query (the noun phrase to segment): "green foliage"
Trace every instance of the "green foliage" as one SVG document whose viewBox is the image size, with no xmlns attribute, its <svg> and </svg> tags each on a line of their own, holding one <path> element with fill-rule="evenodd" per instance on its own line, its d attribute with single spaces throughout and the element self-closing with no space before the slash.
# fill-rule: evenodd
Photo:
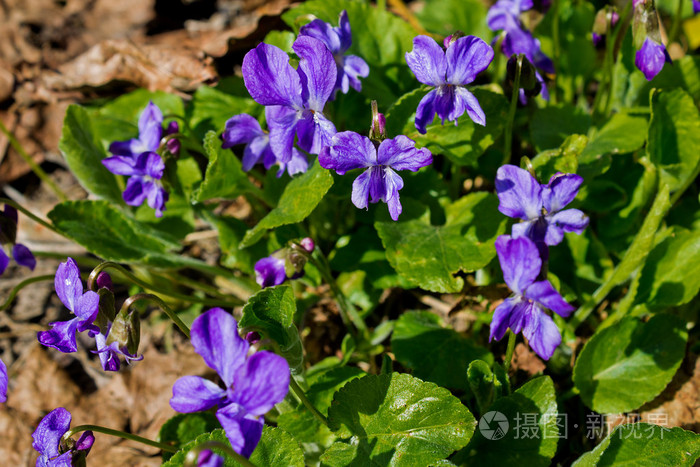
<svg viewBox="0 0 700 467">
<path fill-rule="evenodd" d="M 329 411 L 329 422 L 332 429 L 346 441 L 334 443 L 321 459 L 326 465 L 426 465 L 444 458 L 466 445 L 473 433 L 476 424 L 473 416 L 449 391 L 405 374 L 392 373 L 384 375 L 370 375 L 351 381 L 336 393 Z"/>
<path fill-rule="evenodd" d="M 234 198 L 245 191 L 255 189 L 242 169 L 240 160 L 230 150 L 221 148 L 222 142 L 212 130 L 204 138 L 204 147 L 209 160 L 204 179 L 195 196 L 196 200 L 203 201 L 214 198 Z"/>
<path fill-rule="evenodd" d="M 159 442 L 168 444 L 172 443 L 178 446 L 184 445 L 195 439 L 202 434 L 208 433 L 220 427 L 220 424 L 213 413 L 209 412 L 196 412 L 198 413 L 182 414 L 176 415 L 164 423 L 159 432 L 158 440 Z M 165 451 L 162 453 L 163 461 L 169 460 L 174 454 Z"/>
<path fill-rule="evenodd" d="M 463 1 L 459 0 L 426 0 L 417 14 L 418 19 L 428 31 L 447 36 L 460 30 L 469 35 L 474 35 L 488 41 L 488 37 L 492 34 L 486 24 L 486 14 L 487 10 L 484 4 L 476 0 Z"/>
<path fill-rule="evenodd" d="M 201 86 L 196 91 L 188 108 L 189 123 L 196 135 L 200 138 L 204 138 L 207 132 L 214 131 L 218 134 L 222 132 L 228 119 L 237 114 L 245 113 L 255 115 L 260 112 L 261 107 L 250 98 L 242 84 L 242 79 L 236 78 L 231 85 L 242 88 L 236 95 L 225 92 L 218 87 Z"/>
<path fill-rule="evenodd" d="M 591 125 L 591 116 L 579 109 L 568 104 L 560 104 L 560 105 L 544 107 L 536 110 L 532 118 L 530 126 L 533 141 L 538 151 L 560 147 L 564 141 L 569 135 L 576 134 L 586 135 Z"/>
<path fill-rule="evenodd" d="M 635 318 L 625 318 L 617 323 L 599 331 L 588 341 L 578 358 L 574 370 L 573 378 L 583 401 L 587 406 L 600 413 L 617 413 L 635 410 L 658 395 L 670 381 L 678 368 L 685 354 L 685 347 L 688 337 L 682 321 L 670 315 L 662 314 L 652 317 L 646 324 Z"/>
</svg>

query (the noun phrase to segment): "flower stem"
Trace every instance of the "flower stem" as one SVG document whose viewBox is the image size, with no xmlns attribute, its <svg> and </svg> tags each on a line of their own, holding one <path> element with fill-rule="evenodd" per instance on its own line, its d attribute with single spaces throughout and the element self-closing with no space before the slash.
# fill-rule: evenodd
<svg viewBox="0 0 700 467">
<path fill-rule="evenodd" d="M 323 424 L 329 428 L 329 424 L 327 418 L 319 411 L 315 408 L 313 404 L 309 401 L 301 387 L 297 383 L 293 376 L 290 376 L 290 387 L 299 398 L 305 407 Z"/>
<path fill-rule="evenodd" d="M 516 335 L 511 331 L 513 330 L 507 329 L 508 337 L 508 341 L 506 353 L 504 363 L 504 368 L 506 375 L 508 372 L 510 367 L 516 341 Z"/>
<path fill-rule="evenodd" d="M 215 449 L 223 452 L 244 467 L 257 467 L 252 462 L 243 456 L 237 453 L 229 446 L 223 443 L 216 441 L 207 441 L 192 448 L 186 455 L 184 463 L 184 467 L 196 467 L 199 455 L 203 450 Z"/>
<path fill-rule="evenodd" d="M 516 64 L 515 77 L 514 79 L 512 96 L 508 115 L 504 137 L 504 153 L 502 166 L 510 162 L 512 150 L 512 136 L 514 120 L 518 101 L 523 58 L 523 54 L 518 54 Z"/>
<path fill-rule="evenodd" d="M 174 453 L 178 451 L 177 447 L 155 441 L 136 435 L 118 430 L 108 428 L 97 425 L 81 425 L 67 431 L 62 438 L 63 441 L 67 440 L 74 435 L 81 432 L 90 430 L 91 431 L 101 433 L 134 441 L 161 449 L 163 451 Z"/>
<path fill-rule="evenodd" d="M 25 280 L 16 285 L 11 291 L 5 302 L 0 306 L 0 311 L 6 310 L 10 305 L 19 291 L 26 286 L 37 282 L 53 280 L 55 275 L 42 275 L 40 276 L 33 277 Z"/>
<path fill-rule="evenodd" d="M 0 131 L 6 135 L 10 143 L 15 150 L 30 167 L 33 172 L 56 194 L 60 201 L 67 201 L 69 198 L 37 163 L 29 155 L 14 136 L 6 127 L 0 119 Z"/>
<path fill-rule="evenodd" d="M 673 20 L 672 26 L 670 32 L 668 36 L 668 45 L 676 41 L 680 27 L 683 10 L 683 0 L 678 0 L 677 7 Z"/>
<path fill-rule="evenodd" d="M 138 301 L 144 300 L 148 300 L 156 303 L 161 309 L 177 326 L 186 336 L 189 340 L 190 336 L 190 331 L 187 325 L 166 305 L 164 301 L 155 295 L 144 293 L 140 293 L 129 297 L 124 302 L 121 308 L 121 311 L 128 311 L 129 307 Z"/>
</svg>

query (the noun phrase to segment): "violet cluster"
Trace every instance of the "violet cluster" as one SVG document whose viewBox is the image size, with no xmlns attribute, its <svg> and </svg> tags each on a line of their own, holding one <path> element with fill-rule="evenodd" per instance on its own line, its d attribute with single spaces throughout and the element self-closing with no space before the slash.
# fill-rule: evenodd
<svg viewBox="0 0 700 467">
<path fill-rule="evenodd" d="M 123 195 L 123 199 L 129 206 L 141 206 L 145 200 L 149 206 L 155 210 L 156 217 L 162 217 L 169 196 L 162 183 L 165 165 L 160 153 L 162 136 L 167 136 L 178 132 L 178 122 L 171 122 L 164 132 L 163 127 L 163 115 L 160 109 L 152 101 L 147 106 L 140 116 L 138 124 L 139 134 L 138 138 L 114 142 L 108 147 L 113 156 L 102 160 L 103 165 L 112 173 L 129 177 Z M 165 144 L 166 149 L 173 154 L 177 153 L 181 147 L 178 139 L 170 138 Z"/>
<path fill-rule="evenodd" d="M 10 262 L 10 255 L 14 258 L 17 264 L 33 270 L 36 265 L 36 259 L 30 250 L 24 244 L 16 243 L 16 239 L 18 220 L 18 213 L 16 209 L 6 203 L 3 212 L 0 212 L 0 275 L 3 274 Z M 8 247 L 8 251 L 4 250 Z"/>
<path fill-rule="evenodd" d="M 415 127 L 420 133 L 425 134 L 427 125 L 432 122 L 436 113 L 444 125 L 444 120 L 453 121 L 457 124 L 457 119 L 465 113 L 476 123 L 483 126 L 486 122 L 485 115 L 476 97 L 465 87 L 476 79 L 477 75 L 485 70 L 490 64 L 494 56 L 493 49 L 481 39 L 474 36 L 451 36 L 445 40 L 445 51 L 439 46 L 435 40 L 428 36 L 422 35 L 413 38 L 413 50 L 405 55 L 407 64 L 419 82 L 434 87 L 420 102 L 416 110 Z"/>
<path fill-rule="evenodd" d="M 494 31 L 502 31 L 501 35 L 496 37 L 495 41 L 502 37 L 501 47 L 504 54 L 508 57 L 518 54 L 523 54 L 536 68 L 545 73 L 551 74 L 555 73 L 552 60 L 542 52 L 540 43 L 524 25 L 520 19 L 521 13 L 533 9 L 533 0 L 498 0 L 489 10 L 487 16 L 487 26 Z M 541 94 L 544 99 L 550 99 L 544 79 L 538 70 L 535 77 L 541 85 Z M 526 99 L 524 91 L 520 89 L 520 101 L 524 103 Z"/>
<path fill-rule="evenodd" d="M 562 242 L 565 231 L 581 234 L 590 220 L 578 209 L 564 209 L 576 196 L 583 181 L 577 174 L 556 174 L 545 184 L 540 184 L 528 171 L 512 165 L 505 165 L 498 169 L 495 183 L 499 201 L 499 212 L 522 221 L 513 225 L 511 235 L 501 235 L 496 242 L 496 249 L 505 281 L 514 294 L 495 309 L 491 325 L 490 340 L 500 340 L 508 328 L 517 333 L 522 331 L 535 353 L 545 360 L 550 358 L 561 341 L 559 330 L 545 310 L 549 309 L 565 318 L 575 309 L 563 299 L 546 278 L 546 269 L 542 268 L 548 258 L 548 247 Z"/>
<path fill-rule="evenodd" d="M 261 438 L 264 422 L 264 415 L 285 397 L 289 388 L 290 371 L 287 361 L 282 357 L 267 351 L 259 351 L 249 355 L 250 344 L 238 334 L 237 322 L 233 316 L 220 308 L 214 308 L 195 318 L 191 330 L 191 340 L 196 352 L 202 356 L 208 366 L 218 373 L 223 386 L 198 376 L 187 376 L 179 378 L 173 386 L 173 396 L 170 401 L 171 408 L 182 413 L 191 413 L 216 408 L 216 416 L 224 429 L 234 451 L 246 457 L 250 456 Z"/>
<path fill-rule="evenodd" d="M 60 407 L 53 410 L 42 419 L 32 435 L 33 441 L 32 446 L 40 454 L 36 461 L 36 467 L 69 467 L 73 465 L 85 465 L 85 458 L 89 453 L 95 439 L 92 431 L 84 431 L 77 441 L 62 439 L 70 427 L 72 417 L 69 411 L 64 408 Z"/>
</svg>

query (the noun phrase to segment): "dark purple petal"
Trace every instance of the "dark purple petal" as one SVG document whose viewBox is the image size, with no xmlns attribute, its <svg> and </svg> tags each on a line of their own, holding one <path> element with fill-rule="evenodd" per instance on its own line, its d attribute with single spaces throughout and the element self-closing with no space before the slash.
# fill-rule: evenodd
<svg viewBox="0 0 700 467">
<path fill-rule="evenodd" d="M 333 137 L 336 133 L 336 129 L 334 125 L 330 120 L 326 119 L 324 115 L 319 112 L 314 112 L 307 110 L 303 112 L 302 116 L 297 123 L 296 129 L 298 138 L 298 146 L 303 150 L 312 154 L 319 154 L 324 147 L 330 145 Z"/>
<path fill-rule="evenodd" d="M 234 375 L 234 391 L 233 398 L 234 402 L 244 407 L 247 413 L 257 416 L 263 415 L 284 399 L 289 389 L 290 372 L 288 363 L 283 357 L 267 351 L 259 351 L 250 356 L 244 366 Z"/>
<path fill-rule="evenodd" d="M 354 180 L 353 185 L 351 199 L 353 204 L 360 209 L 366 209 L 368 205 L 368 200 L 370 188 L 370 181 L 373 171 L 372 167 L 364 172 Z"/>
<path fill-rule="evenodd" d="M 337 76 L 337 67 L 333 55 L 321 41 L 309 36 L 299 36 L 292 46 L 293 50 L 301 58 L 297 69 L 302 85 L 302 98 L 306 107 L 317 112 L 322 112 L 325 105 L 334 90 Z M 319 153 L 320 147 L 314 154 Z"/>
<path fill-rule="evenodd" d="M 72 258 L 67 258 L 66 262 L 60 263 L 56 273 L 54 283 L 56 292 L 60 300 L 67 308 L 75 313 L 75 307 L 79 299 L 83 294 L 83 287 L 78 266 Z"/>
<path fill-rule="evenodd" d="M 113 157 L 107 158 L 101 161 L 102 163 L 111 173 L 119 175 L 133 175 L 137 173 L 135 168 L 136 164 L 136 159 L 131 157 L 118 155 Z"/>
<path fill-rule="evenodd" d="M 356 91 L 360 92 L 362 88 L 361 82 L 358 77 L 364 78 L 368 76 L 370 71 L 369 66 L 362 58 L 352 55 L 344 57 L 342 68 L 340 88 L 343 93 L 348 93 L 348 85 L 353 87 Z"/>
<path fill-rule="evenodd" d="M 497 324 L 499 333 L 503 329 L 510 328 L 513 333 L 519 333 L 527 323 L 531 314 L 536 311 L 536 305 L 530 301 L 524 300 L 520 297 L 515 297 L 508 299 L 512 301 L 512 307 L 506 315 L 506 311 L 502 311 L 498 318 L 500 320 L 505 320 L 505 323 L 499 321 Z M 497 319 L 495 315 L 493 319 Z"/>
<path fill-rule="evenodd" d="M 635 56 L 635 64 L 644 74 L 647 80 L 650 81 L 661 71 L 665 63 L 672 63 L 669 55 L 664 45 L 653 41 L 651 38 L 647 37 L 642 46 L 637 52 Z"/>
<path fill-rule="evenodd" d="M 121 156 L 129 158 L 135 157 L 140 153 L 143 146 L 142 142 L 138 139 L 131 139 L 129 140 L 112 142 L 109 147 L 109 152 L 116 156 Z"/>
<path fill-rule="evenodd" d="M 438 98 L 438 89 L 432 90 L 422 98 L 416 110 L 415 123 L 416 129 L 422 134 L 426 134 L 426 126 L 433 122 L 436 111 L 436 101 Z"/>
<path fill-rule="evenodd" d="M 465 36 L 458 39 L 448 48 L 445 54 L 447 64 L 446 75 L 446 82 L 455 85 L 465 85 L 470 83 L 482 72 L 489 66 L 494 56 L 494 51 L 486 42 L 479 38 L 474 36 Z"/>
<path fill-rule="evenodd" d="M 387 204 L 392 220 L 397 221 L 402 211 L 402 206 L 401 206 L 398 192 L 404 185 L 402 178 L 389 167 L 384 167 L 384 178 L 386 189 L 386 193 L 383 199 Z"/>
<path fill-rule="evenodd" d="M 287 278 L 285 268 L 285 260 L 271 256 L 258 260 L 255 265 L 256 281 L 262 288 L 274 286 L 282 284 Z"/>
<path fill-rule="evenodd" d="M 537 355 L 544 360 L 548 360 L 552 355 L 561 342 L 561 336 L 559 330 L 551 317 L 539 309 L 536 309 L 528 315 L 528 320 L 522 330 L 524 335 L 528 340 L 529 345 Z"/>
<path fill-rule="evenodd" d="M 233 384 L 235 372 L 244 364 L 249 345 L 238 333 L 237 322 L 233 316 L 220 308 L 212 308 L 194 320 L 191 330 L 191 340 L 196 352 L 203 357 L 208 366 L 217 371 L 226 386 L 229 387 Z"/>
<path fill-rule="evenodd" d="M 62 322 L 56 322 L 50 323 L 51 329 L 47 331 L 40 331 L 37 335 L 38 341 L 45 346 L 54 348 L 65 353 L 71 353 L 77 351 L 76 333 L 79 322 L 79 318 L 75 318 L 68 321 Z"/>
<path fill-rule="evenodd" d="M 693 11 L 695 14 L 700 13 L 700 0 L 692 0 Z"/>
<path fill-rule="evenodd" d="M 243 60 L 242 71 L 245 85 L 253 99 L 260 104 L 265 106 L 274 105 L 288 106 L 300 109 L 303 105 L 302 96 L 302 87 L 299 75 L 290 65 L 288 55 L 276 46 L 261 43 L 254 49 L 248 52 Z"/>
<path fill-rule="evenodd" d="M 118 371 L 121 365 L 116 348 L 118 344 L 114 341 L 111 345 L 106 345 L 106 336 L 99 332 L 95 337 L 97 350 L 92 352 L 98 354 L 102 367 L 104 371 Z"/>
<path fill-rule="evenodd" d="M 301 27 L 299 31 L 299 35 L 312 37 L 322 42 L 329 50 L 334 55 L 342 55 L 340 38 L 336 30 L 330 24 L 318 19 L 316 19 Z"/>
<path fill-rule="evenodd" d="M 0 275 L 2 275 L 6 269 L 9 264 L 10 260 L 10 257 L 5 253 L 3 248 L 0 245 Z"/>
<path fill-rule="evenodd" d="M 75 314 L 79 319 L 78 331 L 81 332 L 87 329 L 93 322 L 96 318 L 99 311 L 99 294 L 93 291 L 89 290 L 78 298 L 74 311 Z"/>
<path fill-rule="evenodd" d="M 102 271 L 97 275 L 96 283 L 98 288 L 106 288 L 111 291 L 113 291 L 113 285 L 111 277 L 108 272 Z"/>
<path fill-rule="evenodd" d="M 439 86 L 446 83 L 445 78 L 447 67 L 447 63 L 444 52 L 434 39 L 428 36 L 420 35 L 413 38 L 413 51 L 405 53 L 406 62 L 418 81 L 424 84 L 435 86 Z"/>
<path fill-rule="evenodd" d="M 519 295 L 523 295 L 524 291 L 535 281 L 540 272 L 542 265 L 538 250 L 534 242 L 526 237 L 512 238 L 506 235 L 501 235 L 496 240 L 495 245 L 499 259 L 505 282 L 513 292 Z"/>
<path fill-rule="evenodd" d="M 302 111 L 298 111 L 291 107 L 279 106 L 271 106 L 266 108 L 266 118 L 270 134 L 270 147 L 278 160 L 285 163 L 291 159 L 294 140 L 296 132 L 297 123 L 302 116 Z"/>
<path fill-rule="evenodd" d="M 17 209 L 12 206 L 8 204 L 4 205 L 3 213 L 2 215 L 7 218 L 16 225 L 18 222 L 18 214 Z"/>
<path fill-rule="evenodd" d="M 506 29 L 507 30 L 518 26 L 520 12 L 526 10 L 521 10 L 522 6 L 519 2 L 511 0 L 499 0 L 490 8 L 487 14 L 487 24 L 490 29 L 494 31 L 502 30 Z M 532 2 L 527 2 L 532 8 Z"/>
<path fill-rule="evenodd" d="M 146 186 L 147 182 L 142 178 L 138 176 L 133 176 L 128 179 L 125 190 L 122 196 L 127 205 L 134 206 L 139 206 L 143 203 L 147 196 Z"/>
<path fill-rule="evenodd" d="M 432 155 L 428 149 L 424 148 L 419 149 L 415 148 L 415 142 L 402 134 L 393 139 L 387 139 L 381 142 L 377 152 L 377 164 L 388 166 L 395 170 L 409 170 L 414 172 L 432 163 Z"/>
<path fill-rule="evenodd" d="M 372 203 L 376 203 L 380 200 L 385 200 L 387 195 L 387 189 L 385 181 L 385 176 L 383 168 L 379 166 L 374 166 L 370 168 L 369 190 L 370 202 Z"/>
<path fill-rule="evenodd" d="M 455 94 L 454 99 L 455 99 L 454 108 L 455 106 L 454 116 L 448 116 L 448 120 L 455 120 L 465 112 L 465 111 L 474 122 L 485 127 L 486 122 L 485 118 L 485 114 L 480 105 L 476 97 L 469 91 L 463 87 L 457 86 L 454 90 Z"/>
<path fill-rule="evenodd" d="M 4 403 L 7 399 L 8 379 L 7 369 L 5 363 L 0 358 L 0 403 Z"/>
<path fill-rule="evenodd" d="M 510 324 L 510 317 L 515 307 L 522 303 L 520 298 L 507 298 L 495 309 L 490 326 L 490 333 L 489 342 L 495 339 L 497 341 L 503 338 Z"/>
<path fill-rule="evenodd" d="M 218 405 L 226 397 L 226 391 L 214 383 L 198 376 L 185 376 L 178 379 L 173 386 L 173 395 L 170 401 L 170 406 L 176 411 L 182 413 L 190 413 L 207 410 Z"/>
<path fill-rule="evenodd" d="M 90 450 L 94 443 L 95 439 L 93 432 L 88 430 L 82 433 L 82 434 L 76 442 L 75 447 L 75 451 L 85 451 L 85 455 L 89 454 Z"/>
<path fill-rule="evenodd" d="M 295 148 L 293 148 L 292 153 L 292 158 L 287 164 L 283 163 L 278 163 L 280 168 L 276 174 L 277 178 L 281 177 L 286 169 L 289 175 L 292 176 L 298 173 L 305 173 L 308 169 L 308 161 L 306 157 L 303 153 L 299 151 Z"/>
<path fill-rule="evenodd" d="M 370 139 L 357 133 L 350 131 L 336 133 L 333 137 L 329 149 L 324 149 L 319 156 L 318 160 L 320 165 L 325 168 L 335 170 L 339 175 L 343 175 L 350 170 L 367 167 L 377 164 L 377 153 L 375 148 Z"/>
<path fill-rule="evenodd" d="M 574 174 L 564 174 L 560 173 L 551 177 L 550 182 L 542 189 L 542 199 L 543 205 L 547 212 L 551 213 L 559 211 L 571 202 L 576 196 L 583 181 L 581 176 Z"/>
<path fill-rule="evenodd" d="M 544 234 L 536 234 L 536 225 L 540 222 L 539 218 L 536 220 L 528 221 L 524 221 L 516 223 L 512 226 L 512 231 L 511 233 L 513 238 L 523 237 L 527 237 L 536 242 L 544 240 Z M 546 233 L 546 221 L 544 231 Z"/>
<path fill-rule="evenodd" d="M 264 134 L 257 120 L 248 114 L 239 114 L 232 117 L 226 121 L 225 128 L 222 135 L 223 141 L 222 148 L 228 148 L 240 144 L 249 143 Z"/>
<path fill-rule="evenodd" d="M 340 48 L 337 52 L 344 53 L 352 44 L 352 36 L 350 23 L 348 18 L 347 11 L 343 9 L 339 16 L 339 27 L 334 29 L 338 35 L 340 44 Z"/>
<path fill-rule="evenodd" d="M 225 407 L 220 408 L 216 413 L 217 418 L 221 424 L 229 440 L 234 451 L 247 458 L 252 454 L 261 438 L 264 422 L 262 418 L 259 419 L 245 413 L 243 409 L 236 404 L 230 404 Z"/>
<path fill-rule="evenodd" d="M 199 453 L 197 460 L 197 467 L 224 467 L 224 458 L 216 454 L 212 450 L 205 449 Z"/>
<path fill-rule="evenodd" d="M 242 169 L 246 171 L 250 170 L 255 164 L 263 162 L 268 154 L 269 152 L 272 156 L 272 159 L 275 159 L 269 143 L 269 137 L 264 134 L 256 137 L 245 146 L 244 153 L 242 160 Z"/>
<path fill-rule="evenodd" d="M 548 280 L 536 282 L 529 286 L 524 294 L 527 298 L 531 299 L 541 304 L 546 308 L 550 309 L 565 318 L 566 318 L 576 309 L 565 301 L 556 289 L 552 285 Z"/>
<path fill-rule="evenodd" d="M 495 185 L 500 203 L 499 204 L 499 211 L 509 217 L 518 218 L 525 220 L 536 219 L 541 215 L 542 203 L 541 197 L 542 187 L 528 171 L 512 165 L 504 165 L 498 169 L 495 181 Z"/>
<path fill-rule="evenodd" d="M 50 459 L 59 455 L 59 443 L 61 438 L 69 429 L 72 417 L 70 413 L 64 408 L 60 407 L 55 409 L 45 416 L 39 423 L 32 435 L 33 440 L 32 447 L 41 454 Z"/>
</svg>

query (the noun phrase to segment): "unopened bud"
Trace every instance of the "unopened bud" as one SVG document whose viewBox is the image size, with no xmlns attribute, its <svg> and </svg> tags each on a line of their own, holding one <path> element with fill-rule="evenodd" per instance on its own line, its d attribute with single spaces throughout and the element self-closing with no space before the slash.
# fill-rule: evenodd
<svg viewBox="0 0 700 467">
<path fill-rule="evenodd" d="M 98 289 L 99 303 L 99 309 L 98 316 L 96 320 L 98 326 L 104 331 L 107 327 L 108 322 L 114 321 L 116 315 L 115 300 L 113 292 L 109 289 L 104 287 Z"/>
<path fill-rule="evenodd" d="M 249 344 L 253 345 L 260 341 L 261 337 L 259 333 L 254 331 L 253 331 L 246 333 L 245 339 Z"/>
<path fill-rule="evenodd" d="M 113 342 L 117 342 L 119 348 L 122 349 L 126 348 L 129 354 L 133 355 L 137 354 L 140 341 L 140 319 L 137 311 L 129 309 L 126 310 L 122 309 L 116 317 L 113 323 L 106 342 L 107 346 Z"/>
<path fill-rule="evenodd" d="M 512 94 L 514 84 L 517 72 L 519 56 L 521 59 L 519 88 L 523 90 L 526 96 L 531 97 L 538 95 L 542 88 L 542 84 L 537 78 L 536 69 L 523 53 L 517 55 L 512 55 L 507 62 L 506 79 L 504 90 L 507 94 Z"/>
<path fill-rule="evenodd" d="M 111 276 L 107 273 L 103 271 L 98 274 L 96 281 L 96 282 L 98 289 L 103 288 L 105 288 L 111 291 L 113 291 L 113 284 L 111 278 Z"/>
<path fill-rule="evenodd" d="M 176 155 L 180 152 L 181 145 L 180 141 L 176 138 L 169 138 L 166 143 L 166 149 L 171 153 Z M 179 131 L 179 124 L 175 121 L 171 121 L 168 125 L 165 131 L 166 136 L 178 133 Z"/>
<path fill-rule="evenodd" d="M 378 112 L 377 102 L 373 100 L 371 103 L 372 119 L 371 126 L 369 134 L 369 138 L 372 140 L 383 141 L 386 137 L 386 120 L 384 115 Z"/>
<path fill-rule="evenodd" d="M 647 37 L 657 44 L 662 44 L 661 36 L 660 32 L 658 15 L 655 7 L 654 0 L 633 0 L 634 10 L 633 29 L 633 34 L 634 44 L 636 49 L 641 49 Z"/>
<path fill-rule="evenodd" d="M 461 31 L 456 31 L 456 32 L 448 36 L 443 40 L 443 44 L 445 48 L 446 49 L 447 49 L 456 42 L 457 39 L 464 36 L 464 33 Z"/>
<path fill-rule="evenodd" d="M 619 15 L 615 7 L 608 5 L 597 12 L 594 23 L 592 34 L 593 42 L 596 47 L 602 44 L 603 38 L 609 34 L 619 21 Z"/>
<path fill-rule="evenodd" d="M 300 240 L 300 244 L 307 252 L 311 253 L 314 251 L 315 245 L 314 240 L 309 237 L 305 237 Z"/>
</svg>

